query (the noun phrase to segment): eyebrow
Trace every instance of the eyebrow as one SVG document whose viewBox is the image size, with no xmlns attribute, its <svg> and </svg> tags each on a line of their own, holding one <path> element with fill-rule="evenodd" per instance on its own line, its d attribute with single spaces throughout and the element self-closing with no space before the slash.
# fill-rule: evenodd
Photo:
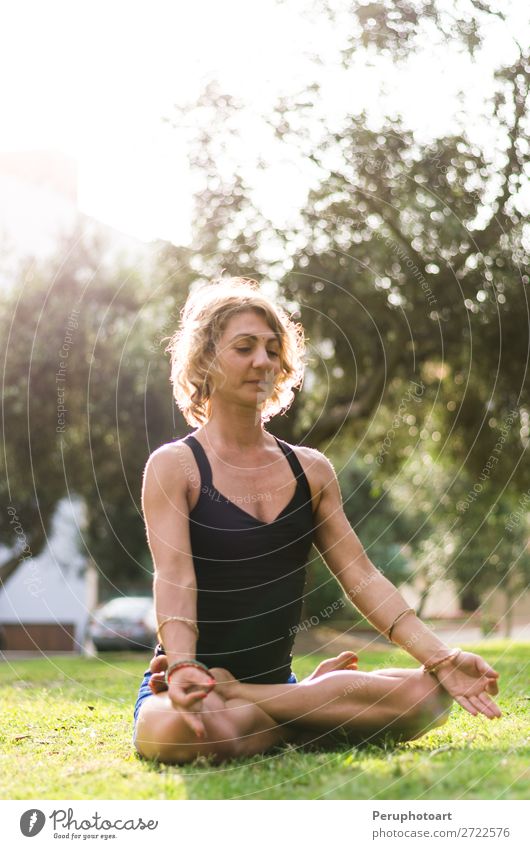
<svg viewBox="0 0 530 849">
<path fill-rule="evenodd" d="M 241 338 L 250 339 L 254 341 L 258 341 L 258 336 L 244 333 L 240 333 L 233 337 L 231 341 L 234 341 Z M 277 334 L 268 337 L 267 341 L 271 342 L 276 342 L 280 345 L 280 340 Z M 262 335 L 264 334 L 259 334 Z"/>
</svg>

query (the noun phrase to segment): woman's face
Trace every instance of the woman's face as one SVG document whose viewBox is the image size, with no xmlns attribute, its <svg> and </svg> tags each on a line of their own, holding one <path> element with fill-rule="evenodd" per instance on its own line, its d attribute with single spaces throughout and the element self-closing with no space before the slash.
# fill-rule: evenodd
<svg viewBox="0 0 530 849">
<path fill-rule="evenodd" d="M 254 406 L 260 404 L 272 395 L 276 378 L 281 371 L 281 362 L 280 358 L 281 346 L 280 341 L 263 316 L 249 309 L 232 317 L 228 322 L 217 346 L 217 366 L 222 376 L 219 380 L 214 377 L 214 392 L 233 399 L 246 400 Z"/>
</svg>

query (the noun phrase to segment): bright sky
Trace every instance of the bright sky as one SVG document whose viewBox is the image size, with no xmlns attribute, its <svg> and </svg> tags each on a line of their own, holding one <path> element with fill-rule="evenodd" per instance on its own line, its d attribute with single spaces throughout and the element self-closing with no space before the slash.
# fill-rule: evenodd
<svg viewBox="0 0 530 849">
<path fill-rule="evenodd" d="M 244 98 L 249 104 L 248 144 L 252 151 L 264 141 L 257 115 L 280 94 L 292 92 L 313 78 L 314 68 L 307 54 L 316 51 L 324 60 L 323 79 L 330 119 L 346 107 L 355 111 L 366 105 L 376 115 L 391 103 L 426 137 L 445 130 L 459 113 L 456 92 L 464 87 L 468 96 L 467 123 L 483 140 L 486 130 L 477 117 L 490 84 L 492 67 L 504 53 L 510 59 L 509 34 L 492 26 L 491 41 L 479 66 L 447 49 L 440 55 L 418 54 L 401 75 L 389 63 L 374 68 L 358 62 L 348 76 L 333 69 L 338 35 L 319 19 L 301 13 L 307 6 L 306 0 L 287 0 L 279 5 L 271 0 L 198 0 L 193 4 L 162 0 L 145 3 L 117 0 L 19 0 L 3 3 L 0 30 L 0 147 L 5 151 L 50 148 L 73 154 L 79 165 L 80 209 L 119 229 L 143 239 L 160 237 L 183 243 L 189 233 L 191 184 L 186 165 L 186 148 L 177 131 L 160 119 L 173 115 L 172 105 L 194 99 L 206 81 L 216 77 L 227 90 Z M 287 221 L 305 193 L 306 179 L 291 152 L 274 150 L 272 168 L 257 181 L 260 203 L 278 222 Z M 512 25 L 522 33 L 529 26 L 526 0 L 511 0 Z M 378 94 L 383 81 L 387 95 Z M 266 142 L 261 153 L 268 155 Z"/>
</svg>

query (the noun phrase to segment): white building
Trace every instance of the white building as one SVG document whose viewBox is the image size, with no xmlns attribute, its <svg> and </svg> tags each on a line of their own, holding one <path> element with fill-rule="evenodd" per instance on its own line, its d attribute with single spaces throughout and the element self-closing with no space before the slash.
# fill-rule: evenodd
<svg viewBox="0 0 530 849">
<path fill-rule="evenodd" d="M 60 499 L 52 520 L 47 546 L 39 556 L 25 558 L 16 570 L 0 587 L 0 631 L 4 650 L 55 651 L 68 651 L 81 652 L 84 646 L 88 619 L 97 602 L 97 572 L 90 558 L 81 549 L 81 533 L 86 521 L 86 512 L 82 500 L 76 497 Z M 0 553 L 0 560 L 5 560 L 11 553 L 5 546 Z"/>
<path fill-rule="evenodd" d="M 154 247 L 81 213 L 78 206 L 77 168 L 74 160 L 58 151 L 23 151 L 19 152 L 0 152 L 0 287 L 9 288 L 19 280 L 18 269 L 28 258 L 43 261 L 56 254 L 60 241 L 82 227 L 86 233 L 103 235 L 106 253 L 101 262 L 111 264 L 122 258 L 148 274 L 154 261 Z M 97 602 L 97 571 L 89 556 L 79 548 L 79 530 L 84 520 L 83 504 L 77 499 L 61 499 L 56 508 L 47 547 L 39 557 L 25 559 L 13 574 L 0 585 L 0 648 L 17 650 L 82 651 L 88 619 Z M 0 564 L 10 558 L 13 551 L 0 544 Z"/>
</svg>

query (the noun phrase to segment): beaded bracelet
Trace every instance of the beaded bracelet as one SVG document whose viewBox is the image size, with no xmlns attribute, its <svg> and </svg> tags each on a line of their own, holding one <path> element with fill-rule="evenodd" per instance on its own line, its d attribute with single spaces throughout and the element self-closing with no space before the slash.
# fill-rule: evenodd
<svg viewBox="0 0 530 849">
<path fill-rule="evenodd" d="M 444 663 L 448 660 L 457 658 L 462 653 L 462 649 L 456 648 L 447 655 L 439 660 L 432 663 L 431 664 L 427 663 L 423 665 L 422 669 L 423 673 L 427 673 L 434 672 Z"/>
<path fill-rule="evenodd" d="M 216 680 L 210 672 L 208 667 L 201 662 L 191 659 L 173 662 L 167 669 L 165 675 L 165 682 L 169 684 L 170 675 L 175 671 L 180 668 L 184 667 L 189 666 L 195 667 L 201 669 L 206 672 L 213 681 Z"/>
</svg>

